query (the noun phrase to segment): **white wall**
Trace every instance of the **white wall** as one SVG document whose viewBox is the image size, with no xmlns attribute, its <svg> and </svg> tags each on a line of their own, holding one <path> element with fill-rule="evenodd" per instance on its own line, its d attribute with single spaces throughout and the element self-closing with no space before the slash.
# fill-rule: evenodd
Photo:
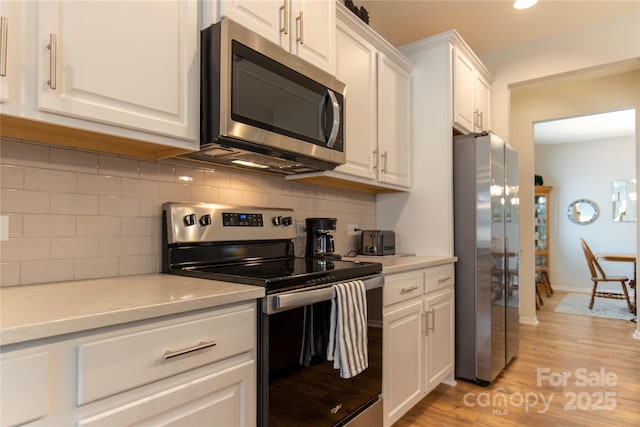
<svg viewBox="0 0 640 427">
<path fill-rule="evenodd" d="M 533 232 L 528 233 L 523 230 L 533 230 L 533 181 L 534 171 L 533 126 L 532 121 L 524 120 L 515 127 L 512 120 L 511 88 L 523 85 L 553 76 L 627 60 L 636 60 L 640 58 L 640 6 L 637 13 L 527 44 L 486 54 L 480 57 L 496 78 L 492 86 L 492 102 L 491 129 L 508 140 L 520 153 L 521 234 L 520 239 L 522 251 L 520 271 L 522 297 L 520 306 L 521 322 L 537 323 L 534 295 L 535 290 L 534 273 Z M 640 133 L 636 131 L 636 145 L 639 145 Z M 640 91 L 636 90 L 635 97 L 640 100 Z M 640 109 L 637 109 L 637 117 L 640 117 Z"/>
<path fill-rule="evenodd" d="M 595 253 L 603 252 L 636 253 L 636 222 L 614 222 L 611 195 L 613 180 L 635 178 L 635 141 L 632 136 L 613 140 L 584 142 L 567 144 L 535 144 L 535 173 L 543 176 L 545 185 L 554 186 L 550 198 L 550 276 L 554 289 L 577 290 L 590 291 L 591 287 L 586 261 L 578 239 L 584 238 Z M 575 200 L 584 198 L 594 201 L 600 208 L 599 218 L 592 224 L 578 225 L 571 222 L 566 215 L 568 205 Z M 632 276 L 633 266 L 627 263 L 613 262 L 607 263 L 603 262 L 602 266 L 608 274 Z M 620 287 L 609 287 L 619 292 Z"/>
</svg>

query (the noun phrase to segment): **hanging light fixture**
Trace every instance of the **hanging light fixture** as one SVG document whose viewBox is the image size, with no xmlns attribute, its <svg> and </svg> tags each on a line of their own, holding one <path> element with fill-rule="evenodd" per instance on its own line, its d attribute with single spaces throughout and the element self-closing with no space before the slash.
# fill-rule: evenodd
<svg viewBox="0 0 640 427">
<path fill-rule="evenodd" d="M 515 0 L 513 7 L 516 9 L 526 9 L 531 7 L 536 4 L 539 0 Z"/>
</svg>

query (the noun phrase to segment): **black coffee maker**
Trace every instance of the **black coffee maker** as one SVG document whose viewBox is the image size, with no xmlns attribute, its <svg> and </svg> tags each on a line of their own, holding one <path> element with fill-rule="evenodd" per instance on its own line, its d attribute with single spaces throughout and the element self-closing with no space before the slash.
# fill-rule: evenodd
<svg viewBox="0 0 640 427">
<path fill-rule="evenodd" d="M 336 230 L 337 218 L 306 218 L 306 245 L 305 256 L 308 258 L 317 258 L 327 260 L 338 260 L 342 257 L 334 253 L 335 249 L 333 235 L 330 233 Z"/>
</svg>

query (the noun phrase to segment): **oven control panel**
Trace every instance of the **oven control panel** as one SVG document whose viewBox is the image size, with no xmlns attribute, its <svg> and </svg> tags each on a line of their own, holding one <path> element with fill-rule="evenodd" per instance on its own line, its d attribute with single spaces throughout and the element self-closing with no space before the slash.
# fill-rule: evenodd
<svg viewBox="0 0 640 427">
<path fill-rule="evenodd" d="M 205 242 L 266 240 L 279 239 L 296 239 L 296 232 L 294 210 L 287 208 L 247 207 L 200 203 L 168 202 L 163 205 L 163 226 L 166 230 L 168 243 L 182 243 Z"/>
<path fill-rule="evenodd" d="M 227 212 L 223 212 L 222 215 L 223 226 L 238 226 L 261 227 L 264 225 L 263 220 L 263 215 L 258 213 L 249 213 Z"/>
</svg>

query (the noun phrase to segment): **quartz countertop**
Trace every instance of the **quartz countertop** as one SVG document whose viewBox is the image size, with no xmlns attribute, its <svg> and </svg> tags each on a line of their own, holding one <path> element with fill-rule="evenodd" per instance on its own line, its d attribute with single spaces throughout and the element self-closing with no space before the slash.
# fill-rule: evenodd
<svg viewBox="0 0 640 427">
<path fill-rule="evenodd" d="M 26 285 L 0 288 L 0 345 L 6 345 L 135 321 L 262 298 L 266 294 L 263 287 L 165 274 L 146 274 L 148 275 L 129 276 L 34 285 Z M 445 256 L 395 256 L 367 256 L 347 257 L 343 259 L 378 262 L 383 265 L 383 274 L 390 274 L 447 264 L 457 261 L 457 257 Z"/>
<path fill-rule="evenodd" d="M 449 264 L 457 261 L 457 257 L 453 256 L 430 256 L 398 255 L 376 256 L 369 256 L 359 255 L 355 257 L 345 257 L 344 260 L 357 260 L 371 262 L 378 262 L 382 264 L 383 268 L 383 274 L 392 274 L 407 271 L 432 267 L 440 265 Z"/>
<path fill-rule="evenodd" d="M 262 287 L 165 274 L 146 274 L 148 275 L 129 276 L 34 285 L 26 285 L 0 288 L 0 345 L 5 345 L 124 323 L 256 299 L 264 296 L 266 291 Z"/>
</svg>

